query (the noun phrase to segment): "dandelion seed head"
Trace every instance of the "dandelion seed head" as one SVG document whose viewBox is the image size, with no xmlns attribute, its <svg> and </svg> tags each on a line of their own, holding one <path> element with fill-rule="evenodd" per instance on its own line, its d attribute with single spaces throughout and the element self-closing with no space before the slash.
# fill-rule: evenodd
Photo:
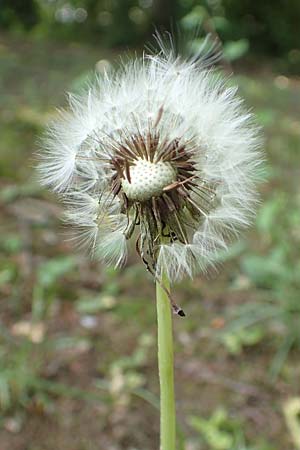
<svg viewBox="0 0 300 450">
<path fill-rule="evenodd" d="M 261 160 L 259 133 L 251 114 L 245 109 L 235 87 L 228 87 L 225 77 L 209 67 L 209 59 L 201 49 L 197 58 L 187 59 L 175 54 L 174 49 L 168 50 L 161 41 L 161 51 L 124 64 L 121 71 L 103 73 L 82 97 L 70 96 L 70 111 L 61 113 L 57 120 L 49 129 L 40 154 L 39 174 L 43 183 L 62 193 L 67 209 L 66 218 L 73 226 L 76 239 L 82 247 L 88 248 L 92 255 L 110 264 L 121 265 L 126 261 L 128 242 L 133 239 L 140 258 L 154 277 L 160 277 L 164 270 L 172 281 L 185 276 L 190 276 L 214 264 L 218 251 L 226 249 L 229 241 L 251 222 L 257 200 L 256 186 Z"/>
</svg>

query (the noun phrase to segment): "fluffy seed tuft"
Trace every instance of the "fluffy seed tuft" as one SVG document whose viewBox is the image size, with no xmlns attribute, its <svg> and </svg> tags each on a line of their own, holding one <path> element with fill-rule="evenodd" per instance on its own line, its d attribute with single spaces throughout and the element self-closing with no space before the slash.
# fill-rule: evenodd
<svg viewBox="0 0 300 450">
<path fill-rule="evenodd" d="M 199 51 L 199 60 L 182 58 L 164 47 L 158 55 L 147 55 L 124 66 L 122 71 L 98 79 L 83 97 L 70 97 L 70 111 L 61 113 L 57 120 L 49 129 L 40 158 L 39 171 L 42 182 L 63 194 L 67 209 L 67 220 L 73 224 L 79 244 L 90 249 L 91 253 L 110 264 L 121 265 L 126 261 L 128 240 L 134 239 L 137 252 L 149 271 L 159 280 L 164 270 L 172 281 L 186 275 L 191 276 L 214 262 L 218 250 L 226 248 L 228 240 L 249 224 L 257 198 L 255 187 L 261 158 L 259 136 L 251 115 L 243 108 L 241 99 L 236 95 L 236 88 L 228 87 L 222 76 L 209 68 L 207 57 Z"/>
</svg>

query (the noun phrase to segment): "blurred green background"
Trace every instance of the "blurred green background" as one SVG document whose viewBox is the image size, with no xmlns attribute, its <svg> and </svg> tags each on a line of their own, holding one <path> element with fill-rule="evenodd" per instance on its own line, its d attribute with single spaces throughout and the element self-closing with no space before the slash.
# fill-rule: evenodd
<svg viewBox="0 0 300 450">
<path fill-rule="evenodd" d="M 156 28 L 163 29 L 180 28 L 182 34 L 190 37 L 187 43 L 192 49 L 200 45 L 193 35 L 194 27 L 218 37 L 223 42 L 224 70 L 235 72 L 232 82 L 236 83 L 263 129 L 266 157 L 266 180 L 260 187 L 262 198 L 255 225 L 228 253 L 219 255 L 220 270 L 179 284 L 173 294 L 188 316 L 184 319 L 175 318 L 177 407 L 180 435 L 178 450 L 288 450 L 300 448 L 300 212 L 300 40 L 299 36 L 300 4 L 298 0 L 257 1 L 219 0 L 69 0 L 1 0 L 0 7 L 0 234 L 0 450 L 155 450 L 158 446 L 158 386 L 156 360 L 156 324 L 153 283 L 133 253 L 126 268 L 116 272 L 101 265 L 76 252 L 65 238 L 66 231 L 61 224 L 61 207 L 56 198 L 38 186 L 34 180 L 34 153 L 45 125 L 56 113 L 55 108 L 66 104 L 65 92 L 79 90 L 90 75 L 116 62 L 122 52 L 140 52 Z"/>
</svg>

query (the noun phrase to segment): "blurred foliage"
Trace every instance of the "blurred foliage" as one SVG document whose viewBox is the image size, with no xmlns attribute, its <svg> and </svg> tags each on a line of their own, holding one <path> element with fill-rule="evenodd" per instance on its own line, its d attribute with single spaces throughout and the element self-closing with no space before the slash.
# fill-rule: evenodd
<svg viewBox="0 0 300 450">
<path fill-rule="evenodd" d="M 76 40 L 85 39 L 108 46 L 115 46 L 139 44 L 149 38 L 153 31 L 153 23 L 158 29 L 163 28 L 174 29 L 176 23 L 184 34 L 200 29 L 205 33 L 211 33 L 218 36 L 224 44 L 224 55 L 229 60 L 234 60 L 246 54 L 249 50 L 251 54 L 277 58 L 277 65 L 285 69 L 300 70 L 300 54 L 298 32 L 298 24 L 300 20 L 300 4 L 298 0 L 279 0 L 275 2 L 271 0 L 262 2 L 249 0 L 241 2 L 237 0 L 122 0 L 29 0 L 25 3 L 20 0 L 2 0 L 0 15 L 0 26 L 19 32 L 31 30 L 32 35 L 39 37 L 44 36 Z"/>
<path fill-rule="evenodd" d="M 27 30 L 35 26 L 39 22 L 40 18 L 40 12 L 38 3 L 33 0 L 29 0 L 25 2 L 21 0 L 1 0 L 0 21 L 0 25 L 5 28 L 17 28 Z"/>
<path fill-rule="evenodd" d="M 217 408 L 208 419 L 197 416 L 191 416 L 189 419 L 190 426 L 199 433 L 201 439 L 204 439 L 208 445 L 209 450 L 273 450 L 273 448 L 266 443 L 261 442 L 255 445 L 248 445 L 242 430 L 242 425 L 238 419 L 230 416 L 226 410 L 222 407 Z"/>
<path fill-rule="evenodd" d="M 1 40 L 0 91 L 0 189 L 1 238 L 0 247 L 0 409 L 0 440 L 13 449 L 12 439 L 22 430 L 22 443 L 32 450 L 38 448 L 96 449 L 100 438 L 108 449 L 155 449 L 157 440 L 157 379 L 155 349 L 155 308 L 153 302 L 153 283 L 147 279 L 143 268 L 132 259 L 126 270 L 116 272 L 91 262 L 62 238 L 60 227 L 61 211 L 52 197 L 33 182 L 32 168 L 36 137 L 53 114 L 54 106 L 62 104 L 65 91 L 80 88 L 93 69 L 100 72 L 114 56 L 107 46 L 138 44 L 150 34 L 152 18 L 167 27 L 169 10 L 189 35 L 191 45 L 198 45 L 192 30 L 200 24 L 205 32 L 216 32 L 223 38 L 225 57 L 231 61 L 252 54 L 278 58 L 291 68 L 296 68 L 297 54 L 296 32 L 291 36 L 299 7 L 291 1 L 289 12 L 286 4 L 249 2 L 247 9 L 234 1 L 196 2 L 189 0 L 163 3 L 168 14 L 160 15 L 163 2 L 139 1 L 69 1 L 2 1 L 0 13 L 1 26 L 10 30 Z M 175 293 L 188 314 L 184 321 L 174 320 L 176 343 L 176 370 L 180 424 L 183 428 L 181 450 L 199 450 L 199 441 L 204 450 L 278 450 L 289 448 L 298 430 L 298 409 L 285 401 L 299 391 L 300 311 L 299 255 L 300 239 L 299 157 L 300 139 L 299 114 L 300 97 L 299 80 L 260 69 L 258 57 L 253 72 L 236 75 L 234 79 L 264 129 L 266 153 L 266 181 L 261 187 L 263 199 L 253 229 L 227 252 L 218 254 L 223 272 L 180 284 Z M 44 435 L 33 438 L 35 428 L 44 429 Z M 183 435 L 195 434 L 185 445 Z M 280 22 L 290 20 L 289 31 Z M 53 433 L 49 433 L 48 421 L 52 420 Z M 98 45 L 88 45 L 85 41 L 95 41 Z M 84 417 L 85 401 L 89 413 Z M 60 441 L 59 433 L 68 441 Z M 187 410 L 187 420 L 181 416 Z"/>
<path fill-rule="evenodd" d="M 230 327 L 225 331 L 221 334 L 220 339 L 222 343 L 226 348 L 228 352 L 234 355 L 239 355 L 243 349 L 252 346 L 254 346 L 260 342 L 261 342 L 264 337 L 264 332 L 262 328 L 258 326 L 254 327 L 248 328 L 243 327 L 239 329 L 230 330 Z"/>
<path fill-rule="evenodd" d="M 298 450 L 300 449 L 300 397 L 294 397 L 287 400 L 284 405 L 283 408 L 284 413 L 287 425 L 291 433 L 292 439 L 295 446 Z"/>
<path fill-rule="evenodd" d="M 260 303 L 253 302 L 237 307 L 232 313 L 230 324 L 222 338 L 226 346 L 230 348 L 232 352 L 239 352 L 242 344 L 251 345 L 252 340 L 259 342 L 264 333 L 261 326 L 266 324 L 278 333 L 278 350 L 271 366 L 271 372 L 274 377 L 281 369 L 289 351 L 294 346 L 300 349 L 300 307 L 299 298 L 300 286 L 299 273 L 300 269 L 299 252 L 300 239 L 299 232 L 300 228 L 299 197 L 283 191 L 278 187 L 276 192 L 269 197 L 261 207 L 257 216 L 257 229 L 260 234 L 264 247 L 264 251 L 260 253 L 256 252 L 249 248 L 240 258 L 241 270 L 250 287 L 254 285 L 264 301 Z M 283 238 L 288 235 L 290 239 Z"/>
</svg>

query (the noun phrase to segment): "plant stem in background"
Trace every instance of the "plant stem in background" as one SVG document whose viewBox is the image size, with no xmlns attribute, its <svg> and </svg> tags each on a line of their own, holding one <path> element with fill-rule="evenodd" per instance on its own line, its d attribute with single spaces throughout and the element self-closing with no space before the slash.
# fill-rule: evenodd
<svg viewBox="0 0 300 450">
<path fill-rule="evenodd" d="M 174 389 L 173 337 L 172 320 L 172 314 L 170 300 L 160 284 L 156 282 L 157 308 L 158 340 L 158 362 L 160 386 L 160 450 L 175 450 L 176 431 L 175 428 L 176 419 Z M 169 281 L 164 273 L 162 280 L 162 285 L 169 291 Z"/>
</svg>

